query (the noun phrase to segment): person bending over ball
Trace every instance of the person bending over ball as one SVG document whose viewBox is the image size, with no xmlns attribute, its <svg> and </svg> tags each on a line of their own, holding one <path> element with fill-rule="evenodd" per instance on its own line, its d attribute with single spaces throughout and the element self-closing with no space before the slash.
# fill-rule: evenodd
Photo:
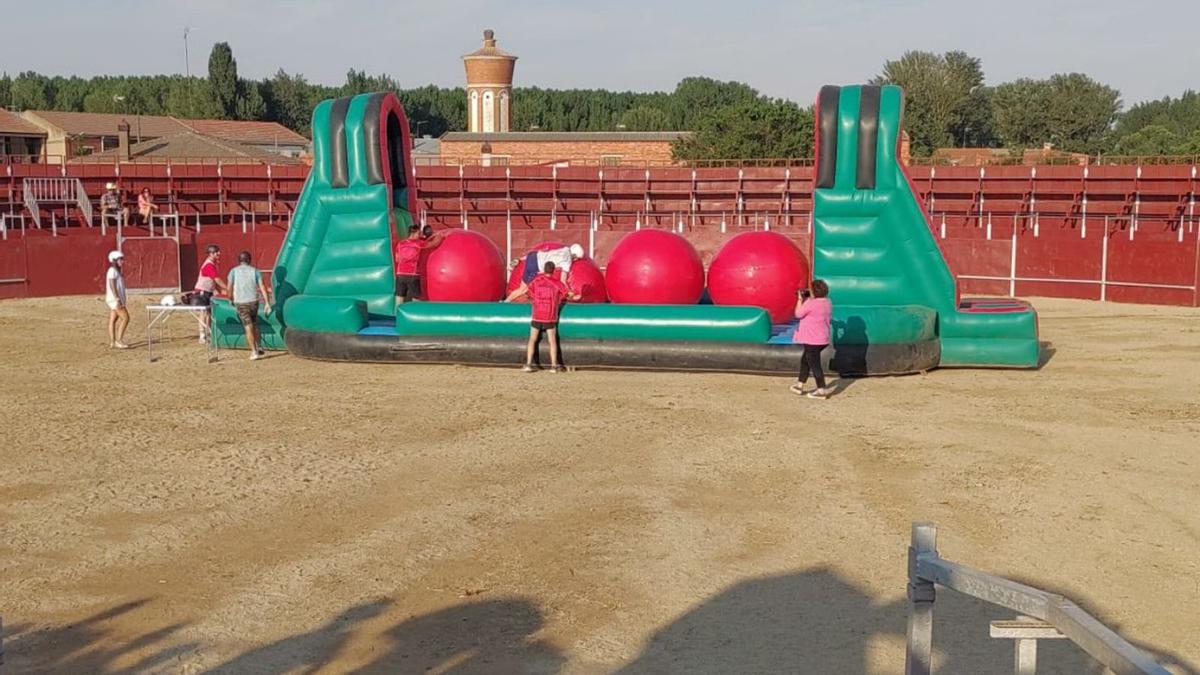
<svg viewBox="0 0 1200 675">
<path fill-rule="evenodd" d="M 546 332 L 550 346 L 551 372 L 558 372 L 563 368 L 559 363 L 558 325 L 560 309 L 565 299 L 578 300 L 581 296 L 571 292 L 564 282 L 555 274 L 556 267 L 554 262 L 547 261 L 544 265 L 542 273 L 535 276 L 528 284 L 532 305 L 530 334 L 526 352 L 526 362 L 523 368 L 523 372 L 535 372 L 534 355 L 542 331 Z"/>
<path fill-rule="evenodd" d="M 504 301 L 512 302 L 526 295 L 529 291 L 531 282 L 535 278 L 548 262 L 553 264 L 560 274 L 563 281 L 566 281 L 573 261 L 584 258 L 584 248 L 577 243 L 570 246 L 540 251 L 531 251 L 526 256 L 520 286 L 510 294 Z"/>
<path fill-rule="evenodd" d="M 823 280 L 813 280 L 810 293 L 808 289 L 799 290 L 799 298 L 795 310 L 795 316 L 799 319 L 799 323 L 793 335 L 793 342 L 803 344 L 803 354 L 797 382 L 789 388 L 793 393 L 811 398 L 826 399 L 833 391 L 827 387 L 820 359 L 821 352 L 830 343 L 832 304 L 828 297 L 828 285 Z M 804 386 L 808 380 L 810 369 L 818 387 L 810 392 L 804 392 Z"/>
</svg>

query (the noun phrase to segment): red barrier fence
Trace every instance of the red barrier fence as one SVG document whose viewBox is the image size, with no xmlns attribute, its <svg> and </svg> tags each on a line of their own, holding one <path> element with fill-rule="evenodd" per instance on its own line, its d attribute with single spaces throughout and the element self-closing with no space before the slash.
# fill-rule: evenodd
<svg viewBox="0 0 1200 675">
<path fill-rule="evenodd" d="M 966 294 L 1038 295 L 1200 306 L 1200 216 L 1195 203 L 1200 180 L 1196 165 L 912 167 L 914 184 L 931 215 L 930 226 Z M 806 248 L 811 226 L 811 166 L 690 168 L 674 167 L 418 166 L 414 178 L 421 222 L 438 227 L 464 227 L 486 233 L 511 259 L 540 240 L 574 240 L 592 249 L 601 264 L 623 232 L 644 227 L 674 229 L 689 237 L 708 259 L 727 238 L 745 230 L 770 229 L 788 234 Z M 131 287 L 152 288 L 191 284 L 203 246 L 212 240 L 228 251 L 252 248 L 260 268 L 271 266 L 308 169 L 294 166 L 121 164 L 113 165 L 0 165 L 0 297 L 99 293 L 105 252 L 116 246 L 115 232 L 83 227 L 68 207 L 48 206 L 42 216 L 60 225 L 56 238 L 46 226 L 35 232 L 24 202 L 24 179 L 49 176 L 78 177 L 95 204 L 106 182 L 117 182 L 130 204 L 141 187 L 150 187 L 165 211 L 182 215 L 179 242 L 130 228 L 124 232 Z M 172 245 L 179 262 L 172 266 Z"/>
</svg>

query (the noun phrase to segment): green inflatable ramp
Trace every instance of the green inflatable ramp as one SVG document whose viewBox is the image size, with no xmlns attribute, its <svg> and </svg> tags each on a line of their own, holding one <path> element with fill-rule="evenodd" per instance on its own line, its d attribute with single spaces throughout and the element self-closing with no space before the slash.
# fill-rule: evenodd
<svg viewBox="0 0 1200 675">
<path fill-rule="evenodd" d="M 817 162 L 814 192 L 813 275 L 829 282 L 834 305 L 912 305 L 928 307 L 937 313 L 937 331 L 941 344 L 941 366 L 1038 367 L 1040 354 L 1036 314 L 1028 304 L 1018 301 L 961 302 L 953 277 L 930 231 L 927 217 L 897 156 L 904 96 L 898 86 L 822 87 L 817 106 Z M 865 326 L 868 338 L 873 327 Z"/>
</svg>

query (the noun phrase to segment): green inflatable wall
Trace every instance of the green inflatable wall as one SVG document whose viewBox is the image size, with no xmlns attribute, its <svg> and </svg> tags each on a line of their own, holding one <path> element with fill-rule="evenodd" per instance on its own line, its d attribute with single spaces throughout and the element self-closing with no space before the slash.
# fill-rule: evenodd
<svg viewBox="0 0 1200 675">
<path fill-rule="evenodd" d="M 937 312 L 937 330 L 942 343 L 941 366 L 1037 366 L 1039 353 L 1036 313 L 1022 304 L 1001 307 L 999 311 L 960 311 L 954 279 L 927 224 L 927 218 L 897 158 L 903 100 L 901 88 L 892 86 L 823 87 L 818 104 L 818 149 L 816 187 L 814 197 L 813 275 L 829 282 L 834 305 L 920 305 Z M 872 326 L 865 326 L 869 338 Z"/>
</svg>

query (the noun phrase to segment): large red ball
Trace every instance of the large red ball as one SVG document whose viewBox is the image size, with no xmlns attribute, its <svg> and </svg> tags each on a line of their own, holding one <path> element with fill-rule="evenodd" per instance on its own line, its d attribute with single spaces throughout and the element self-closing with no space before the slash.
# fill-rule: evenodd
<svg viewBox="0 0 1200 675">
<path fill-rule="evenodd" d="M 583 297 L 576 302 L 591 303 L 600 303 L 607 302 L 608 297 L 603 274 L 594 261 L 590 257 L 572 261 L 571 269 L 567 279 L 567 286 L 574 292 Z M 521 256 L 518 263 L 509 274 L 506 290 L 506 294 L 510 294 L 520 286 L 524 269 L 525 256 L 534 251 L 550 250 L 564 247 L 564 244 L 556 242 L 544 242 L 534 247 Z"/>
<path fill-rule="evenodd" d="M 784 322 L 791 318 L 796 302 L 796 292 L 808 280 L 809 266 L 803 254 L 791 239 L 776 232 L 762 231 L 742 233 L 732 238 L 722 247 L 713 260 L 708 270 L 708 290 L 713 303 L 719 305 L 748 305 L 762 307 L 768 311 L 773 322 Z"/>
<path fill-rule="evenodd" d="M 630 233 L 621 239 L 611 253 L 606 270 L 606 282 L 610 300 L 615 303 L 665 304 L 694 304 L 699 301 L 704 289 L 704 269 L 697 251 L 686 239 L 674 233 L 660 230 L 641 230 Z"/>
<path fill-rule="evenodd" d="M 433 301 L 476 302 L 500 301 L 503 297 L 505 266 L 501 252 L 491 240 L 479 233 L 463 230 L 455 230 L 447 233 L 441 243 L 429 253 L 426 261 L 425 292 L 427 299 Z"/>
</svg>

